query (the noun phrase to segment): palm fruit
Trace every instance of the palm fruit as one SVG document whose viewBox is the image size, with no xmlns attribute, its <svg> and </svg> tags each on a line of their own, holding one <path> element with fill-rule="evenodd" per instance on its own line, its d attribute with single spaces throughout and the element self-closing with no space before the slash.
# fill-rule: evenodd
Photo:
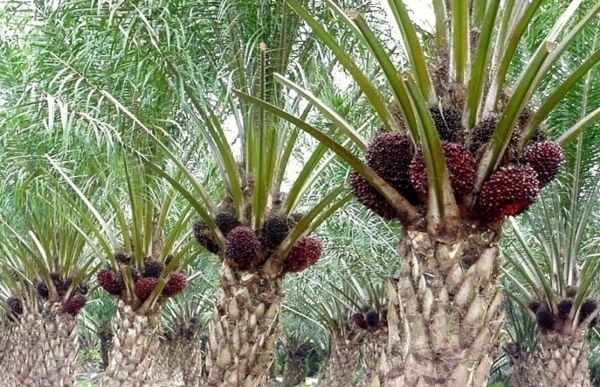
<svg viewBox="0 0 600 387">
<path fill-rule="evenodd" d="M 237 227 L 241 224 L 237 218 L 231 213 L 225 211 L 221 211 L 216 214 L 215 218 L 215 222 L 217 226 L 224 236 L 227 236 L 230 231 Z"/>
<path fill-rule="evenodd" d="M 536 313 L 538 309 L 539 309 L 541 305 L 539 301 L 535 300 L 531 300 L 527 303 L 527 307 L 534 313 Z"/>
<path fill-rule="evenodd" d="M 119 253 L 115 253 L 114 257 L 117 262 L 127 265 L 131 263 L 131 261 L 132 257 L 124 252 L 117 252 Z"/>
<path fill-rule="evenodd" d="M 487 144 L 492 137 L 498 123 L 498 117 L 495 115 L 489 115 L 481 120 L 472 130 L 469 146 L 469 150 L 471 154 L 475 155 L 481 147 Z"/>
<path fill-rule="evenodd" d="M 65 295 L 67 291 L 70 284 L 65 283 L 62 278 L 60 273 L 55 272 L 51 272 L 53 273 L 50 273 L 50 277 L 58 294 L 59 298 Z"/>
<path fill-rule="evenodd" d="M 542 307 L 537 310 L 536 315 L 536 320 L 539 326 L 542 328 L 550 330 L 554 327 L 555 320 L 553 315 L 547 308 L 543 307 Z"/>
<path fill-rule="evenodd" d="M 484 219 L 492 221 L 496 221 L 504 219 L 504 217 L 517 215 L 528 209 L 530 205 L 534 203 L 539 192 L 539 185 L 536 172 L 529 165 L 510 165 L 502 167 L 491 175 L 489 179 L 483 184 L 478 196 L 477 205 Z"/>
<path fill-rule="evenodd" d="M 379 314 L 375 310 L 371 309 L 367 313 L 365 317 L 367 324 L 369 328 L 377 328 L 380 322 Z"/>
<path fill-rule="evenodd" d="M 101 269 L 97 274 L 97 279 L 100 286 L 109 293 L 113 295 L 120 295 L 123 289 L 123 282 L 121 276 L 112 269 Z"/>
<path fill-rule="evenodd" d="M 23 313 L 23 309 L 21 300 L 16 297 L 12 296 L 7 299 L 7 304 L 8 304 L 10 308 L 10 312 L 14 317 L 19 316 Z"/>
<path fill-rule="evenodd" d="M 369 209 L 381 217 L 388 220 L 395 219 L 398 217 L 397 213 L 387 200 L 356 171 L 353 171 L 350 175 L 349 185 L 356 199 L 367 208 Z"/>
<path fill-rule="evenodd" d="M 277 247 L 287 236 L 289 233 L 291 220 L 285 215 L 281 214 L 277 214 L 267 219 L 263 225 L 261 232 L 261 241 L 263 245 L 271 249 Z"/>
<path fill-rule="evenodd" d="M 86 302 L 86 297 L 80 294 L 75 294 L 67 300 L 63 306 L 63 312 L 70 314 L 74 316 L 85 306 Z"/>
<path fill-rule="evenodd" d="M 361 328 L 362 329 L 367 330 L 369 326 L 368 327 L 367 321 L 363 313 L 358 312 L 353 314 L 353 319 L 357 326 Z"/>
<path fill-rule="evenodd" d="M 238 226 L 227 235 L 226 242 L 226 252 L 227 257 L 237 264 L 238 267 L 243 270 L 247 270 L 251 268 L 257 259 L 260 246 L 260 242 L 254 231 L 250 228 L 245 226 Z"/>
<path fill-rule="evenodd" d="M 464 143 L 464 131 L 462 125 L 462 113 L 457 109 L 449 107 L 444 107 L 441 111 L 438 105 L 430 105 L 429 109 L 436 128 L 442 141 L 455 142 Z"/>
<path fill-rule="evenodd" d="M 562 149 L 557 143 L 550 141 L 542 141 L 530 145 L 524 150 L 523 160 L 531 166 L 537 173 L 538 180 L 541 188 L 542 188 L 552 181 L 559 171 L 564 161 L 564 157 Z"/>
<path fill-rule="evenodd" d="M 559 314 L 563 316 L 567 316 L 570 312 L 573 304 L 573 300 L 570 298 L 565 298 L 560 301 L 557 305 L 557 307 Z"/>
<path fill-rule="evenodd" d="M 320 257 L 322 252 L 322 243 L 317 239 L 313 237 L 303 237 L 295 244 L 287 255 L 284 262 L 284 272 L 299 272 L 316 263 Z"/>
<path fill-rule="evenodd" d="M 586 299 L 582 304 L 580 309 L 579 316 L 579 323 L 581 323 L 585 320 L 593 313 L 594 313 L 597 308 L 597 303 L 595 300 L 591 299 Z"/>
<path fill-rule="evenodd" d="M 411 188 L 409 178 L 408 168 L 413 157 L 414 149 L 411 139 L 406 134 L 398 132 L 383 132 L 375 136 L 370 143 L 367 150 L 366 160 L 368 165 L 382 178 L 396 189 L 400 193 L 406 196 L 409 192 Z"/>
<path fill-rule="evenodd" d="M 138 299 L 143 302 L 143 301 L 147 300 L 158 283 L 158 279 L 151 277 L 146 277 L 148 278 L 143 278 L 138 281 L 135 285 L 135 294 Z"/>
<path fill-rule="evenodd" d="M 148 277 L 159 278 L 161 274 L 165 267 L 163 263 L 157 260 L 153 259 L 147 259 L 146 261 L 145 259 L 142 275 L 144 277 Z"/>
<path fill-rule="evenodd" d="M 46 284 L 42 281 L 38 280 L 35 284 L 35 287 L 38 294 L 42 299 L 48 299 L 49 297 L 49 290 Z"/>
<path fill-rule="evenodd" d="M 462 195 L 471 191 L 474 185 L 476 177 L 476 170 L 475 161 L 469 152 L 461 145 L 454 143 L 445 142 L 441 144 L 450 175 L 450 179 L 451 185 L 456 195 Z M 422 151 L 418 151 L 410 165 L 410 176 L 414 189 L 421 195 L 427 195 L 428 189 L 428 181 L 425 163 Z"/>
<path fill-rule="evenodd" d="M 219 250 L 219 246 L 215 241 L 212 234 L 209 230 L 205 222 L 201 220 L 197 220 L 194 225 L 194 234 L 195 238 L 200 245 L 204 247 L 210 252 L 214 254 L 218 254 Z"/>
<path fill-rule="evenodd" d="M 178 272 L 171 273 L 167 282 L 162 292 L 164 296 L 170 297 L 174 296 L 182 292 L 186 285 L 187 281 L 187 278 L 184 273 Z"/>
</svg>

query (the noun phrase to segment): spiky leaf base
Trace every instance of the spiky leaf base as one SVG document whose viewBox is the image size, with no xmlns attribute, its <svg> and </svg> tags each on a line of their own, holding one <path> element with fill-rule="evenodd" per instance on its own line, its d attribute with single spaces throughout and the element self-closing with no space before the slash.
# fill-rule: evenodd
<svg viewBox="0 0 600 387">
<path fill-rule="evenodd" d="M 240 273 L 225 265 L 221 271 L 219 295 L 212 321 L 209 326 L 209 338 L 206 362 L 207 377 L 203 385 L 230 387 L 266 385 L 268 371 L 273 359 L 274 350 L 280 333 L 279 317 L 282 299 L 282 280 L 262 278 L 259 273 Z"/>
<path fill-rule="evenodd" d="M 140 387 L 150 385 L 151 377 L 151 368 L 159 344 L 158 335 L 158 330 L 160 311 L 147 315 L 137 315 L 130 306 L 119 300 L 116 316 L 114 318 L 114 330 L 113 345 L 109 357 L 109 362 L 102 379 L 102 385 L 120 387 Z"/>
<path fill-rule="evenodd" d="M 387 344 L 388 336 L 387 326 L 375 331 L 366 333 L 362 347 L 362 366 L 361 377 L 362 383 L 359 384 L 362 386 L 371 386 L 373 381 L 374 380 L 378 380 L 382 373 L 385 363 L 382 358 Z"/>
<path fill-rule="evenodd" d="M 517 358 L 512 357 L 513 369 L 511 377 L 512 385 L 517 386 L 571 387 L 569 386 L 587 387 L 591 386 L 587 356 L 588 348 L 583 330 L 577 330 L 568 334 L 552 331 L 540 334 L 538 340 L 538 348 L 534 353 L 517 352 Z"/>
<path fill-rule="evenodd" d="M 73 386 L 76 356 L 75 331 L 76 322 L 74 317 L 62 312 L 62 304 L 45 302 L 39 309 L 35 307 L 28 307 L 21 320 L 10 327 L 10 332 L 12 344 L 7 348 L 11 350 L 4 354 L 0 367 L 2 385 L 13 386 Z"/>
<path fill-rule="evenodd" d="M 364 337 L 362 330 L 357 330 L 349 331 L 345 329 L 341 329 L 333 332 L 331 337 L 330 352 L 329 357 L 326 363 L 326 377 L 323 383 L 324 386 L 339 387 L 344 387 L 352 385 L 353 376 L 358 364 L 359 358 L 359 353 L 358 349 L 360 346 Z"/>
<path fill-rule="evenodd" d="M 399 251 L 401 272 L 398 283 L 389 286 L 388 297 L 390 301 L 387 314 L 389 334 L 389 344 L 382 386 L 485 386 L 498 343 L 498 338 L 503 318 L 501 303 L 502 293 L 498 277 L 501 254 L 498 246 L 499 232 L 469 233 L 472 228 L 471 224 L 464 224 L 461 231 L 462 236 L 452 241 L 442 242 L 424 232 L 404 231 Z"/>
</svg>

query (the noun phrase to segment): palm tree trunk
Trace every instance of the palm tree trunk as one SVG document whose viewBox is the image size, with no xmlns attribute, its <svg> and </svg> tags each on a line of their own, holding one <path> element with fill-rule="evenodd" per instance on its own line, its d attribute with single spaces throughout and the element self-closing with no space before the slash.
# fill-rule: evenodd
<svg viewBox="0 0 600 387">
<path fill-rule="evenodd" d="M 484 386 L 497 348 L 501 323 L 504 317 L 501 306 L 502 292 L 499 284 L 498 275 L 501 253 L 497 243 L 500 231 L 477 232 L 475 228 L 465 224 L 461 236 L 451 241 L 442 241 L 425 232 L 405 231 L 400 246 L 401 273 L 398 281 L 390 287 L 389 297 L 390 303 L 388 314 L 389 344 L 383 380 L 383 385 L 396 386 Z"/>
<path fill-rule="evenodd" d="M 298 354 L 293 350 L 287 352 L 285 367 L 283 375 L 283 379 L 281 385 L 283 387 L 292 387 L 297 386 L 301 384 L 305 381 L 307 375 L 307 371 L 304 365 L 304 357 L 302 354 Z"/>
<path fill-rule="evenodd" d="M 240 273 L 224 266 L 221 273 L 219 295 L 213 319 L 209 326 L 209 339 L 206 366 L 208 373 L 205 385 L 212 386 L 260 386 L 266 383 L 269 368 L 274 358 L 274 350 L 280 333 L 279 318 L 282 300 L 282 279 L 267 279 L 259 273 Z"/>
<path fill-rule="evenodd" d="M 374 380 L 378 381 L 383 369 L 382 355 L 386 349 L 388 337 L 387 327 L 383 327 L 374 332 L 368 332 L 363 344 L 362 365 L 363 369 L 362 369 L 360 386 L 372 386 Z"/>
<path fill-rule="evenodd" d="M 553 332 L 540 333 L 537 350 L 512 359 L 513 367 L 511 382 L 514 387 L 536 386 L 555 387 L 592 387 L 588 366 L 588 348 L 585 338 L 585 331 L 576 331 L 573 335 Z"/>
<path fill-rule="evenodd" d="M 359 353 L 360 341 L 362 337 L 355 332 L 348 332 L 344 329 L 333 333 L 331 340 L 331 347 L 329 356 L 326 367 L 327 373 L 326 377 L 320 384 L 321 386 L 336 387 L 344 387 L 351 386 L 353 378 L 359 359 Z"/>
<path fill-rule="evenodd" d="M 62 304 L 57 303 L 53 304 L 45 303 L 41 311 L 30 308 L 21 316 L 19 321 L 11 328 L 7 344 L 11 350 L 3 358 L 3 378 L 7 385 L 31 386 L 50 385 L 74 386 L 74 368 L 76 356 L 76 346 L 74 334 L 75 322 L 75 317 L 62 313 Z"/>
<path fill-rule="evenodd" d="M 183 337 L 179 347 L 177 360 L 179 361 L 185 387 L 195 387 L 200 386 L 202 366 L 202 354 L 200 346 L 201 342 L 198 336 L 194 335 L 193 337 Z"/>
<path fill-rule="evenodd" d="M 115 318 L 116 324 L 114 330 L 113 345 L 109 357 L 109 364 L 103 376 L 103 385 L 110 386 L 126 386 L 137 387 L 146 386 L 152 379 L 151 370 L 159 343 L 158 336 L 159 332 L 158 327 L 160 312 L 155 312 L 149 315 L 139 315 L 134 312 L 131 307 L 120 300 Z"/>
</svg>

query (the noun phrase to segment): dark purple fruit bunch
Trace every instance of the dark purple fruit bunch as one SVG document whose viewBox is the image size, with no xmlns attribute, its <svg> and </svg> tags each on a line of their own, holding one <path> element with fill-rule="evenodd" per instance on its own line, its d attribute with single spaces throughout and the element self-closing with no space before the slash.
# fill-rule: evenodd
<svg viewBox="0 0 600 387">
<path fill-rule="evenodd" d="M 230 213 L 225 211 L 221 211 L 216 214 L 215 218 L 215 222 L 222 234 L 226 237 L 232 230 L 241 225 L 239 221 L 234 215 Z"/>
<path fill-rule="evenodd" d="M 184 273 L 178 272 L 171 273 L 167 282 L 162 292 L 166 297 L 171 297 L 176 295 L 182 292 L 185 287 L 187 283 L 187 278 Z"/>
<path fill-rule="evenodd" d="M 23 309 L 22 302 L 19 298 L 12 296 L 7 299 L 7 304 L 9 305 L 11 316 L 17 317 L 23 314 Z"/>
<path fill-rule="evenodd" d="M 583 322 L 591 315 L 595 312 L 598 306 L 597 302 L 595 300 L 587 298 L 582 304 L 579 313 L 579 321 L 580 325 Z M 595 325 L 596 319 L 595 317 L 590 324 L 591 326 Z"/>
<path fill-rule="evenodd" d="M 537 177 L 539 182 L 540 188 L 542 188 L 552 181 L 559 172 L 564 161 L 564 157 L 562 149 L 557 143 L 550 141 L 542 141 L 530 145 L 524 150 L 523 160 L 531 166 L 537 173 Z"/>
<path fill-rule="evenodd" d="M 165 267 L 165 265 L 160 261 L 153 259 L 147 259 L 144 263 L 144 265 L 142 275 L 143 277 L 147 277 L 160 278 L 160 276 Z"/>
<path fill-rule="evenodd" d="M 536 313 L 539 308 L 541 307 L 541 303 L 539 301 L 535 300 L 530 300 L 527 304 L 528 309 L 532 311 L 534 313 Z"/>
<path fill-rule="evenodd" d="M 455 194 L 460 196 L 472 191 L 474 186 L 477 173 L 476 170 L 475 161 L 470 153 L 460 144 L 446 142 L 442 144 L 444 155 L 450 175 L 450 181 Z M 415 155 L 410 165 L 410 179 L 416 192 L 424 196 L 428 193 L 428 181 L 425 163 L 422 151 L 418 151 Z"/>
<path fill-rule="evenodd" d="M 565 298 L 561 300 L 560 300 L 557 305 L 557 309 L 560 315 L 564 317 L 568 315 L 572 309 L 573 301 L 571 298 Z"/>
<path fill-rule="evenodd" d="M 203 220 L 199 220 L 195 222 L 193 230 L 195 239 L 200 245 L 204 247 L 210 252 L 214 254 L 219 254 L 219 246 L 215 241 L 212 234 Z"/>
<path fill-rule="evenodd" d="M 111 269 L 101 269 L 97 274 L 97 279 L 99 284 L 104 290 L 113 295 L 119 296 L 123 290 L 124 286 L 123 281 L 120 275 Z"/>
<path fill-rule="evenodd" d="M 555 322 L 554 316 L 553 315 L 551 311 L 550 311 L 545 307 L 541 307 L 537 310 L 536 315 L 536 320 L 538 324 L 541 328 L 549 330 L 553 329 Z"/>
<path fill-rule="evenodd" d="M 370 309 L 366 314 L 365 318 L 369 329 L 375 329 L 379 327 L 380 321 L 380 317 L 378 313 L 378 312 L 373 309 Z"/>
<path fill-rule="evenodd" d="M 495 115 L 489 115 L 481 120 L 473 129 L 471 137 L 469 146 L 469 150 L 471 154 L 476 155 L 480 148 L 488 143 L 492 137 L 498 123 L 498 117 Z"/>
<path fill-rule="evenodd" d="M 49 290 L 45 282 L 41 281 L 42 280 L 37 280 L 35 283 L 35 287 L 38 295 L 43 299 L 48 299 L 49 297 Z"/>
<path fill-rule="evenodd" d="M 436 128 L 442 141 L 455 142 L 464 142 L 464 132 L 462 124 L 462 112 L 456 108 L 446 107 L 440 110 L 439 105 L 431 105 L 429 109 Z"/>
<path fill-rule="evenodd" d="M 493 221 L 501 220 L 508 216 L 518 215 L 528 209 L 535 201 L 539 192 L 539 185 L 536 172 L 529 165 L 511 165 L 501 168 L 492 174 L 488 180 L 483 185 L 478 196 L 477 205 L 483 216 L 486 220 Z"/>
<path fill-rule="evenodd" d="M 406 134 L 399 132 L 382 132 L 375 136 L 369 144 L 366 157 L 367 165 L 373 169 L 378 175 L 392 186 L 401 194 L 405 196 L 412 196 L 408 168 L 414 155 L 414 148 L 411 140 Z"/>
<path fill-rule="evenodd" d="M 138 299 L 143 302 L 148 299 L 152 292 L 158 284 L 158 279 L 151 277 L 146 277 L 148 278 L 143 278 L 138 281 L 135 285 L 135 294 Z"/>
<path fill-rule="evenodd" d="M 288 235 L 290 231 L 292 220 L 285 215 L 279 213 L 268 218 L 264 223 L 261 232 L 261 241 L 264 246 L 273 249 L 280 245 Z"/>
<path fill-rule="evenodd" d="M 63 306 L 63 312 L 70 314 L 74 316 L 85 306 L 86 302 L 86 297 L 80 294 L 75 294 L 66 301 Z"/>
<path fill-rule="evenodd" d="M 349 185 L 356 199 L 367 208 L 369 209 L 384 219 L 390 220 L 398 217 L 397 212 L 387 200 L 356 171 L 350 173 Z"/>
<path fill-rule="evenodd" d="M 226 256 L 232 261 L 242 270 L 248 270 L 254 265 L 258 257 L 259 250 L 261 246 L 260 242 L 254 231 L 250 228 L 245 226 L 238 226 L 227 235 L 226 242 Z"/>
<path fill-rule="evenodd" d="M 313 237 L 303 237 L 295 244 L 287 255 L 284 262 L 284 272 L 300 272 L 313 265 L 318 261 L 322 253 L 322 245 L 321 241 Z"/>
<path fill-rule="evenodd" d="M 364 314 L 360 312 L 358 312 L 353 314 L 353 320 L 358 327 L 364 330 L 367 330 L 369 326 L 368 325 L 367 321 Z"/>
</svg>

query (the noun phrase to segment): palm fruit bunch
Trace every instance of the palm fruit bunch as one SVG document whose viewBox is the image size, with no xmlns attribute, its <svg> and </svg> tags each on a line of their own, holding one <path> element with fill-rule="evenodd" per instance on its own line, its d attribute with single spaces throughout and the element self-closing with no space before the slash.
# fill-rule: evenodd
<svg viewBox="0 0 600 387">
<path fill-rule="evenodd" d="M 353 320 L 358 327 L 364 330 L 367 330 L 369 326 L 368 325 L 365 316 L 362 312 L 357 312 L 352 315 Z"/>
<path fill-rule="evenodd" d="M 398 216 L 396 211 L 390 203 L 371 185 L 356 171 L 352 171 L 350 175 L 349 185 L 356 199 L 363 205 L 382 218 L 388 220 L 396 219 Z"/>
<path fill-rule="evenodd" d="M 559 300 L 556 305 L 556 314 L 545 305 L 536 300 L 530 300 L 527 304 L 528 309 L 534 314 L 538 326 L 543 330 L 561 329 L 565 322 L 569 321 L 569 317 L 573 308 L 573 297 L 576 295 L 572 292 L 566 292 L 568 293 L 566 297 Z M 579 311 L 578 324 L 582 324 L 586 319 L 594 313 L 598 307 L 598 305 L 596 301 L 590 298 L 584 300 Z M 589 326 L 594 326 L 598 318 L 594 317 L 590 322 Z"/>
<path fill-rule="evenodd" d="M 143 271 L 142 272 L 142 277 L 160 278 L 161 274 L 165 267 L 165 266 L 162 262 L 151 258 L 149 258 L 144 261 Z"/>
<path fill-rule="evenodd" d="M 158 284 L 158 279 L 153 277 L 145 277 L 140 279 L 140 280 L 136 282 L 134 291 L 137 298 L 142 302 L 146 301 L 150 296 L 152 292 Z"/>
<path fill-rule="evenodd" d="M 75 294 L 66 301 L 63 306 L 63 311 L 74 316 L 85 306 L 86 302 L 86 297 L 81 294 Z"/>
<path fill-rule="evenodd" d="M 208 228 L 207 224 L 203 220 L 199 220 L 194 223 L 193 232 L 196 240 L 200 245 L 204 247 L 210 252 L 214 254 L 219 254 L 219 247 L 217 243 L 216 243 L 212 234 Z"/>
<path fill-rule="evenodd" d="M 539 184 L 536 171 L 528 165 L 508 165 L 499 169 L 491 175 L 489 179 L 484 183 L 479 193 L 477 201 L 477 206 L 480 211 L 483 218 L 489 221 L 499 221 L 508 216 L 518 215 L 528 209 L 535 201 L 539 192 Z"/>
<path fill-rule="evenodd" d="M 9 313 L 15 318 L 23 314 L 23 310 L 22 301 L 18 298 L 14 296 L 12 296 L 7 299 L 7 303 L 9 307 Z"/>
<path fill-rule="evenodd" d="M 101 270 L 97 273 L 97 277 L 98 283 L 104 290 L 113 295 L 120 296 L 124 288 L 123 280 L 121 274 L 116 272 L 110 268 L 106 268 Z"/>
<path fill-rule="evenodd" d="M 242 270 L 249 270 L 258 263 L 259 251 L 261 244 L 259 239 L 254 231 L 250 227 L 244 226 L 238 226 L 229 233 L 226 238 L 226 245 L 225 254 L 234 264 L 238 268 Z"/>
<path fill-rule="evenodd" d="M 185 287 L 187 283 L 187 278 L 184 273 L 178 272 L 172 272 L 170 275 L 168 280 L 163 289 L 162 294 L 167 297 L 171 297 L 176 295 L 182 292 Z"/>
<path fill-rule="evenodd" d="M 260 240 L 262 245 L 270 249 L 274 249 L 282 243 L 288 235 L 294 223 L 295 223 L 293 219 L 283 214 L 275 214 L 268 218 L 264 223 L 261 232 Z"/>
<path fill-rule="evenodd" d="M 223 235 L 226 236 L 228 235 L 230 231 L 241 225 L 240 221 L 232 214 L 226 211 L 221 211 L 216 214 L 215 218 L 215 222 L 217 226 Z"/>
<path fill-rule="evenodd" d="M 443 142 L 442 147 L 444 155 L 450 175 L 450 179 L 451 185 L 456 195 L 463 195 L 472 191 L 475 183 L 476 175 L 476 170 L 475 161 L 472 156 L 462 145 L 449 142 Z M 415 155 L 410 165 L 410 179 L 415 190 L 422 196 L 426 196 L 428 191 L 428 181 L 425 163 L 422 151 L 418 151 Z"/>
<path fill-rule="evenodd" d="M 550 141 L 540 141 L 528 145 L 525 150 L 523 156 L 523 161 L 533 168 L 536 172 L 540 188 L 544 187 L 554 179 L 558 173 L 564 161 L 564 157 L 562 149 L 557 143 Z"/>
<path fill-rule="evenodd" d="M 450 107 L 442 107 L 442 109 L 437 105 L 430 105 L 429 110 L 440 138 L 443 141 L 458 143 L 464 142 L 464 130 L 462 124 L 462 112 L 456 108 Z"/>
<path fill-rule="evenodd" d="M 587 318 L 595 312 L 598 307 L 598 303 L 595 300 L 587 298 L 582 304 L 579 313 L 579 324 L 583 323 Z M 597 319 L 597 317 L 594 317 L 590 322 L 590 326 L 595 326 Z"/>
<path fill-rule="evenodd" d="M 287 255 L 284 261 L 284 272 L 300 272 L 313 265 L 318 261 L 322 253 L 323 245 L 317 238 L 311 237 L 301 237 L 292 248 Z"/>
<path fill-rule="evenodd" d="M 43 299 L 48 299 L 49 297 L 49 291 L 48 287 L 45 282 L 41 281 L 42 280 L 37 280 L 34 285 L 36 289 L 38 296 Z"/>
</svg>

